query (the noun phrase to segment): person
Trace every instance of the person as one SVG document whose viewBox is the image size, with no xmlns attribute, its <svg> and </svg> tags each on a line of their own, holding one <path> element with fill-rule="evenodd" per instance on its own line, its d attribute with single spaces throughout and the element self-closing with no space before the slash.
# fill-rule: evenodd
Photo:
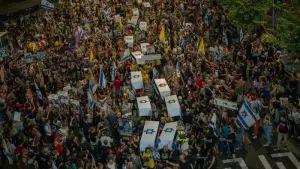
<svg viewBox="0 0 300 169">
<path fill-rule="evenodd" d="M 272 134 L 274 121 L 269 111 L 265 116 L 263 120 L 264 128 L 265 135 L 267 140 L 265 145 L 263 146 L 270 146 L 271 144 L 271 136 Z"/>
<path fill-rule="evenodd" d="M 235 161 L 235 153 L 236 139 L 236 135 L 233 127 L 231 125 L 230 127 L 230 133 L 228 137 L 227 138 L 229 149 L 230 152 L 232 156 L 234 161 Z"/>
<path fill-rule="evenodd" d="M 166 163 L 174 167 L 177 167 L 179 169 L 193 169 L 193 165 L 187 161 L 186 160 L 184 155 L 180 155 L 179 158 L 179 162 L 180 160 L 179 164 L 171 162 L 167 160 Z"/>
<path fill-rule="evenodd" d="M 284 147 L 284 150 L 287 150 L 287 141 L 288 133 L 287 118 L 286 120 L 285 116 L 281 116 L 280 119 L 280 121 L 277 128 L 277 143 L 275 151 L 276 149 L 276 151 L 280 149 L 281 142 L 283 138 L 283 142 L 282 143 Z"/>
<path fill-rule="evenodd" d="M 260 118 L 257 108 L 256 107 L 252 109 L 256 119 L 255 122 L 255 124 L 253 126 L 253 139 L 256 139 L 258 135 L 259 127 L 259 122 Z"/>
<path fill-rule="evenodd" d="M 209 149 L 207 153 L 207 155 L 204 161 L 205 161 L 203 167 L 205 169 L 217 169 L 217 164 L 216 159 L 217 161 L 216 152 L 211 149 Z"/>
</svg>

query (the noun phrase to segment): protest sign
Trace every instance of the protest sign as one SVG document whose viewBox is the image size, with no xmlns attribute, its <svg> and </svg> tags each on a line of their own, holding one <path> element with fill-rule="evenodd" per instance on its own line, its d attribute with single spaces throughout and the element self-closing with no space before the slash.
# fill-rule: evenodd
<svg viewBox="0 0 300 169">
<path fill-rule="evenodd" d="M 280 104 L 282 108 L 288 108 L 289 102 L 288 98 L 284 97 L 281 97 L 280 100 Z"/>
<path fill-rule="evenodd" d="M 57 93 L 59 101 L 59 105 L 61 113 L 62 112 L 68 112 L 69 108 L 69 99 L 68 92 L 66 91 L 61 91 L 57 92 Z"/>
<path fill-rule="evenodd" d="M 132 136 L 132 125 L 133 127 L 132 121 L 131 119 L 123 118 L 119 118 L 119 124 L 118 128 L 121 135 L 122 136 Z"/>
<path fill-rule="evenodd" d="M 30 53 L 26 53 L 25 55 L 24 53 L 24 58 L 27 64 L 28 63 L 32 63 L 34 60 L 33 55 Z"/>
</svg>

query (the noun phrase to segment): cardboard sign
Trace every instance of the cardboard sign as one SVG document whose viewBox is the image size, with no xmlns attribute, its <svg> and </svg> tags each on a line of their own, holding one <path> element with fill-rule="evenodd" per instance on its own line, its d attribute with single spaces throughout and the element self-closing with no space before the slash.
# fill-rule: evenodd
<svg viewBox="0 0 300 169">
<path fill-rule="evenodd" d="M 13 119 L 14 121 L 18 121 L 18 123 L 21 119 L 21 112 L 14 112 L 14 116 Z"/>
<path fill-rule="evenodd" d="M 137 59 L 141 59 L 144 55 L 139 51 L 135 51 L 137 52 L 131 52 L 131 54 Z"/>
<path fill-rule="evenodd" d="M 139 29 L 142 31 L 147 31 L 147 22 L 141 21 L 139 24 Z"/>
<path fill-rule="evenodd" d="M 151 8 L 151 4 L 148 2 L 146 2 L 142 4 L 145 6 L 143 7 L 147 8 Z"/>
<path fill-rule="evenodd" d="M 139 16 L 139 12 L 138 8 L 133 8 L 132 11 L 133 16 Z"/>
<path fill-rule="evenodd" d="M 121 18 L 120 15 L 115 15 L 114 18 L 115 18 L 115 22 L 118 22 L 116 23 L 120 22 Z"/>
<path fill-rule="evenodd" d="M 134 37 L 132 36 L 125 36 L 124 41 L 125 39 L 125 43 L 129 46 L 127 47 L 130 47 L 132 48 L 133 47 Z"/>
<path fill-rule="evenodd" d="M 147 46 L 151 44 L 147 43 L 141 43 L 141 49 L 143 53 L 146 53 L 147 51 Z"/>
</svg>

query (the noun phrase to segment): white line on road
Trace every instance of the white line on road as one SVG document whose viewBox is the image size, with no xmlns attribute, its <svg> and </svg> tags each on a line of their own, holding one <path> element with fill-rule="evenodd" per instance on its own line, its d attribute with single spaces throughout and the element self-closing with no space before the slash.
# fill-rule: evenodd
<svg viewBox="0 0 300 169">
<path fill-rule="evenodd" d="M 264 155 L 260 155 L 258 156 L 263 165 L 265 169 L 272 169 L 272 168 L 268 162 Z"/>
<path fill-rule="evenodd" d="M 248 169 L 248 168 L 243 159 L 244 158 L 237 158 L 236 157 L 235 162 L 238 162 L 241 168 L 242 169 Z M 232 163 L 233 161 L 233 159 L 226 159 L 228 160 L 223 160 L 221 161 L 225 164 L 228 163 Z"/>
<path fill-rule="evenodd" d="M 279 169 L 286 169 L 283 163 L 281 162 L 276 162 L 276 166 L 277 165 Z"/>
<path fill-rule="evenodd" d="M 285 152 L 287 153 L 283 153 L 271 154 L 272 158 L 285 157 L 289 157 L 289 158 L 293 164 L 298 168 L 296 169 L 300 169 L 300 163 L 296 158 L 291 152 Z"/>
</svg>

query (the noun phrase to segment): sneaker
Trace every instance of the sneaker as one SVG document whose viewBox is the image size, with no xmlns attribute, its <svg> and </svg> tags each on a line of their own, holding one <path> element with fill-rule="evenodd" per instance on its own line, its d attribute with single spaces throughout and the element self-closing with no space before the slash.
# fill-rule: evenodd
<svg viewBox="0 0 300 169">
<path fill-rule="evenodd" d="M 270 144 L 265 144 L 262 146 L 266 147 L 270 146 Z"/>
<path fill-rule="evenodd" d="M 258 136 L 253 136 L 253 139 L 256 139 L 257 137 Z"/>
<path fill-rule="evenodd" d="M 285 147 L 282 149 L 286 151 L 287 149 L 287 147 Z"/>
<path fill-rule="evenodd" d="M 281 150 L 278 148 L 274 148 L 276 149 L 272 149 L 275 151 Z"/>
</svg>

